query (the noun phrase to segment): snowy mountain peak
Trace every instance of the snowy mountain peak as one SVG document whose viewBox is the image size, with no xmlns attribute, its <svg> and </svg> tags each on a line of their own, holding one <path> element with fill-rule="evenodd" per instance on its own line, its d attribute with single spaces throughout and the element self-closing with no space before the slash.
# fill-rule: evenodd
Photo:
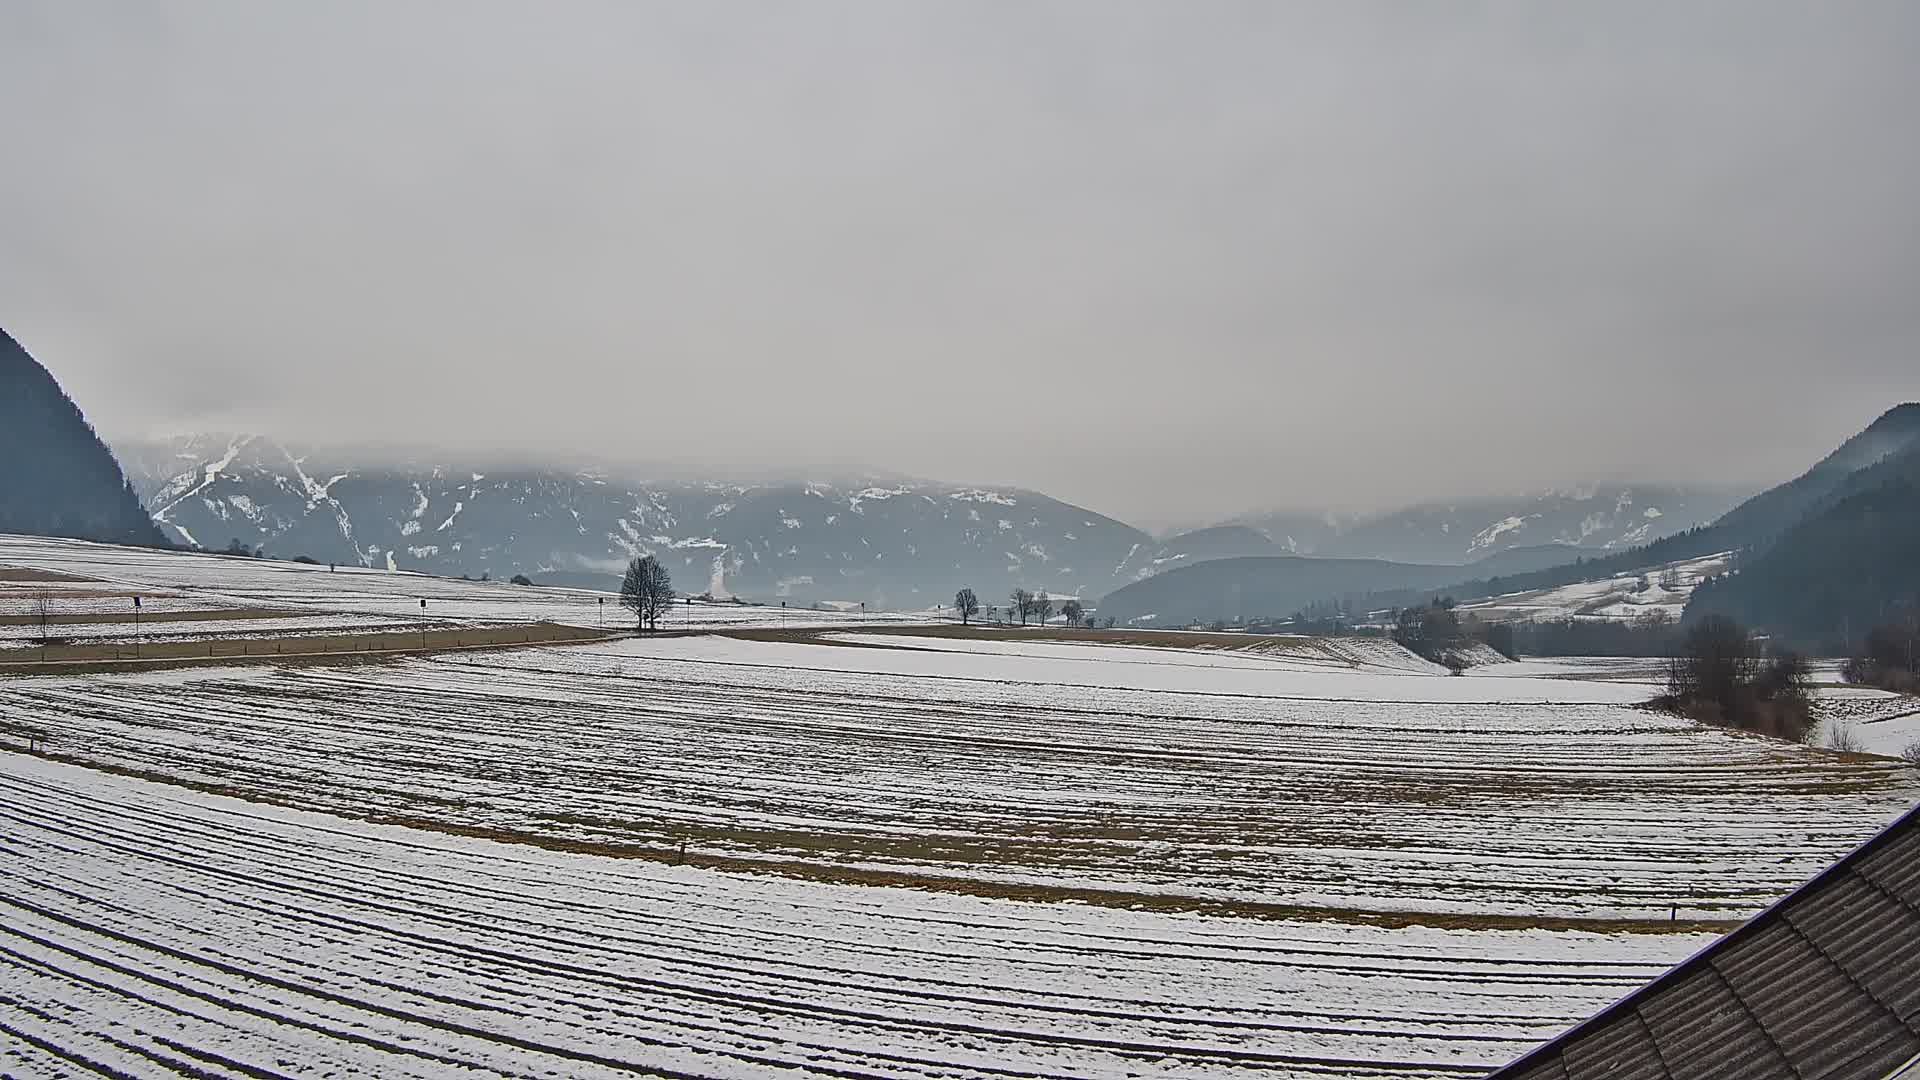
<svg viewBox="0 0 1920 1080">
<path fill-rule="evenodd" d="M 947 603 L 962 586 L 996 597 L 1017 586 L 1067 595 L 1096 595 L 1112 585 L 1108 569 L 1148 538 L 1125 524 L 1033 492 L 957 485 L 886 475 L 749 483 L 693 478 L 664 482 L 639 481 L 600 469 L 468 467 L 449 461 L 376 467 L 354 464 L 351 455 L 304 449 L 296 453 L 262 436 L 204 435 L 122 447 L 138 489 L 164 528 L 180 540 L 217 549 L 232 539 L 281 555 L 449 574 L 540 573 L 544 581 L 607 584 L 629 558 L 650 553 L 667 563 L 681 589 L 800 601 L 865 601 L 876 606 L 921 607 Z"/>
</svg>

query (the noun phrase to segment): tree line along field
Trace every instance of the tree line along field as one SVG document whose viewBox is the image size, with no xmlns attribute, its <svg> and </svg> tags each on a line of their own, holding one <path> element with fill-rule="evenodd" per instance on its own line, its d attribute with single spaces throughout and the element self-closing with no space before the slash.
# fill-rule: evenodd
<svg viewBox="0 0 1920 1080">
<path fill-rule="evenodd" d="M 0 1073 L 15 1076 L 561 1075 L 927 1077 L 1474 1076 L 1615 999 L 1798 884 L 1920 799 L 1920 772 L 1895 760 L 1738 735 L 1636 707 L 1646 686 L 1561 676 L 1579 666 L 1515 665 L 1452 679 L 1387 642 L 1257 643 L 1150 634 L 1064 640 L 1055 634 L 864 626 L 837 625 L 424 656 L 375 665 L 225 668 L 0 680 Z M 201 589 L 236 599 L 268 591 L 195 560 Z M 137 581 L 135 564 L 93 578 Z"/>
</svg>

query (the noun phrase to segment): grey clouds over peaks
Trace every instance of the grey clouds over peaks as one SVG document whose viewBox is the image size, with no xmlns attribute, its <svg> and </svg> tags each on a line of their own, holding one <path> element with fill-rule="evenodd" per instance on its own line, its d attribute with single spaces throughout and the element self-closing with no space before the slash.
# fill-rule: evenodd
<svg viewBox="0 0 1920 1080">
<path fill-rule="evenodd" d="M 435 446 L 463 454 L 803 468 L 841 464 L 1036 489 L 1150 527 L 1273 505 L 1367 507 L 1592 481 L 1774 483 L 1920 386 L 1920 144 L 1909 109 L 1920 96 L 1920 10 L 1911 4 L 885 3 L 26 3 L 0 7 L 0 110 L 10 165 L 0 172 L 0 319 L 111 434 L 243 429 L 293 439 Z"/>
</svg>

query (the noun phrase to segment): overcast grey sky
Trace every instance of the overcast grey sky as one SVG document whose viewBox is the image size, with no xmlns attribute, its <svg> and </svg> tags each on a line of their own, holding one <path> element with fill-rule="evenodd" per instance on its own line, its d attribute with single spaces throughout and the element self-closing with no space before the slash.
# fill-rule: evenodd
<svg viewBox="0 0 1920 1080">
<path fill-rule="evenodd" d="M 1605 479 L 1772 481 L 1796 470 L 1920 385 L 1920 5 L 1911 2 L 1255 3 L 854 3 L 96 2 L 7 0 L 0 11 L 0 318 L 111 434 L 237 429 L 336 442 L 400 440 L 522 454 L 779 465 L 853 462 L 954 480 L 1020 483 L 1149 525 L 1260 506 L 1362 505 Z"/>
</svg>

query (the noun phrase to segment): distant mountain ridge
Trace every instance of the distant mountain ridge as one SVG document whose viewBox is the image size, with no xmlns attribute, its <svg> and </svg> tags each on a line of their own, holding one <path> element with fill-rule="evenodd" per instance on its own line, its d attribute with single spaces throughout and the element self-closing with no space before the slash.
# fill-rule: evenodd
<svg viewBox="0 0 1920 1080">
<path fill-rule="evenodd" d="M 680 591 L 810 603 L 832 599 L 907 609 L 949 604 L 959 587 L 971 587 L 989 604 L 1017 586 L 1091 598 L 1111 585 L 1115 567 L 1152 540 L 1126 524 L 1028 490 L 947 484 L 883 475 L 755 484 L 681 479 L 652 481 L 595 470 L 476 467 L 447 462 L 366 467 L 344 452 L 288 447 L 260 436 L 189 436 L 157 443 L 123 443 L 122 450 L 156 518 L 181 541 L 217 549 L 233 538 L 276 554 L 450 574 L 529 575 L 546 582 L 609 586 L 628 558 L 649 553 L 666 562 Z"/>
<path fill-rule="evenodd" d="M 1225 524 L 1255 528 L 1274 541 L 1280 553 L 1380 559 L 1409 563 L 1466 564 L 1508 548 L 1563 544 L 1604 552 L 1636 547 L 1714 520 L 1736 505 L 1748 490 L 1725 486 L 1653 484 L 1601 484 L 1527 494 L 1429 502 L 1375 515 L 1316 514 L 1281 512 L 1244 515 Z"/>
<path fill-rule="evenodd" d="M 1386 562 L 1316 579 L 1310 560 L 1268 557 L 1183 568 L 1118 590 L 1102 600 L 1101 611 L 1124 620 L 1151 616 L 1156 625 L 1240 618 L 1283 618 L 1305 604 L 1337 602 L 1354 611 L 1404 603 L 1443 592 L 1461 600 L 1506 596 L 1630 574 L 1729 551 L 1734 572 L 1692 590 L 1685 612 L 1689 619 L 1710 611 L 1724 611 L 1790 641 L 1835 643 L 1900 605 L 1920 602 L 1920 404 L 1908 403 L 1889 410 L 1802 475 L 1739 502 L 1712 523 L 1616 552 L 1568 549 L 1574 560 L 1542 567 L 1490 559 L 1470 567 L 1453 567 L 1447 580 L 1429 581 L 1433 565 Z"/>
<path fill-rule="evenodd" d="M 1374 560 L 1424 566 L 1481 563 L 1488 574 L 1526 571 L 1579 554 L 1564 539 L 1524 543 L 1550 533 L 1605 543 L 1675 527 L 1715 492 L 1649 485 L 1429 505 L 1367 519 L 1320 515 L 1293 522 L 1282 540 L 1254 524 L 1215 525 L 1158 541 L 1114 519 L 1020 488 L 958 486 L 885 474 L 771 481 L 636 478 L 611 469 L 476 465 L 412 454 L 417 460 L 367 466 L 365 452 L 289 447 L 262 436 L 201 435 L 120 444 L 135 487 L 164 528 L 179 542 L 218 549 L 233 540 L 277 554 L 450 574 L 531 575 L 544 581 L 605 586 L 628 557 L 652 553 L 669 564 L 682 591 L 918 608 L 947 603 L 958 588 L 969 587 L 991 604 L 1015 586 L 1093 601 L 1130 582 L 1213 560 L 1311 552 L 1321 557 L 1352 549 L 1437 552 L 1442 558 Z"/>
<path fill-rule="evenodd" d="M 166 542 L 144 509 L 113 456 L 54 377 L 10 335 L 0 329 L 0 531 L 152 546 Z"/>
</svg>

